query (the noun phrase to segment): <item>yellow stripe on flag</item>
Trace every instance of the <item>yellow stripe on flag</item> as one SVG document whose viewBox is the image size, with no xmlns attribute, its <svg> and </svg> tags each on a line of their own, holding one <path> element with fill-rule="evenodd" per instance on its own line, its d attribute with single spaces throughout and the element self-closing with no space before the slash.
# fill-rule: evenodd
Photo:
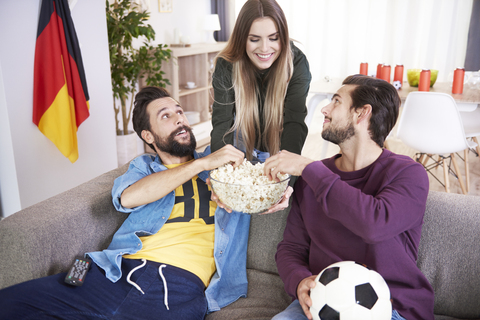
<svg viewBox="0 0 480 320">
<path fill-rule="evenodd" d="M 41 132 L 49 139 L 53 142 L 63 155 L 69 159 L 73 164 L 78 158 L 78 154 L 77 137 L 76 133 L 77 129 L 75 115 L 75 108 L 73 99 L 69 96 L 66 83 L 59 91 L 53 102 L 41 117 L 38 127 Z"/>
</svg>

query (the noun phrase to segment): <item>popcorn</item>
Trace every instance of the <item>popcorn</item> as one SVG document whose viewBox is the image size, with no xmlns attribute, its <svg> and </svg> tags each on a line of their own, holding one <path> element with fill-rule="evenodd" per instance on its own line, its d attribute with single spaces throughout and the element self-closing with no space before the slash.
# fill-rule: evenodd
<svg viewBox="0 0 480 320">
<path fill-rule="evenodd" d="M 259 213 L 265 211 L 280 200 L 287 187 L 291 176 L 287 174 L 276 174 L 280 182 L 276 182 L 267 178 L 264 174 L 264 163 L 258 163 L 254 164 L 246 160 L 235 169 L 230 163 L 209 172 L 213 190 L 222 202 L 230 208 L 235 211 L 247 213 Z"/>
</svg>

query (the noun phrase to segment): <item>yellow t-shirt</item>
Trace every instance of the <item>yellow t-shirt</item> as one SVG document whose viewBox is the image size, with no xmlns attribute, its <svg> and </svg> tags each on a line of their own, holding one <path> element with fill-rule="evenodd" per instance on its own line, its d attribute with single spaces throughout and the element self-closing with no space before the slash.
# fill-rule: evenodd
<svg viewBox="0 0 480 320">
<path fill-rule="evenodd" d="M 217 204 L 209 199 L 211 195 L 209 186 L 196 176 L 175 189 L 175 204 L 169 218 L 163 227 L 155 235 L 140 237 L 143 245 L 141 250 L 134 254 L 123 257 L 133 259 L 145 259 L 175 266 L 191 272 L 198 276 L 207 287 L 216 269 L 213 256 L 214 244 L 214 215 Z M 168 170 L 183 164 L 167 165 Z"/>
</svg>

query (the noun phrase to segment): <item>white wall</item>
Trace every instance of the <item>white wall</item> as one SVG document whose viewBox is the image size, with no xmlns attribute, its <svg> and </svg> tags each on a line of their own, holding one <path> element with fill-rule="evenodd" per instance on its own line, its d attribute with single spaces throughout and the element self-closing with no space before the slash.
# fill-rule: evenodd
<svg viewBox="0 0 480 320">
<path fill-rule="evenodd" d="M 156 30 L 156 36 L 155 43 L 171 44 L 174 40 L 174 29 L 177 28 L 185 36 L 189 37 L 191 43 L 200 43 L 206 41 L 206 32 L 202 30 L 202 26 L 201 26 L 204 16 L 211 13 L 211 7 L 210 0 L 173 0 L 173 10 L 171 13 L 159 12 L 158 7 L 158 0 L 150 0 L 150 19 L 148 22 Z"/>
<path fill-rule="evenodd" d="M 13 153 L 13 147 L 8 113 L 3 80 L 1 61 L 0 62 L 0 151 L 0 212 L 9 213 L 15 212 L 21 209 L 21 204 L 18 189 L 18 184 L 16 178 L 16 168 Z"/>
<path fill-rule="evenodd" d="M 370 75 L 376 73 L 376 67 L 378 63 L 390 64 L 393 70 L 396 64 L 403 64 L 405 69 L 404 80 L 406 80 L 406 69 L 417 68 L 438 69 L 438 82 L 452 81 L 454 68 L 464 66 L 472 4 L 472 0 L 388 0 L 277 0 L 284 12 L 288 22 L 290 37 L 300 42 L 300 47 L 309 60 L 313 81 L 322 80 L 326 77 L 343 79 L 350 74 L 358 73 L 360 62 L 368 62 Z M 246 0 L 235 0 L 236 16 Z"/>
<path fill-rule="evenodd" d="M 155 39 L 152 43 L 153 45 L 162 44 L 170 44 L 174 43 L 174 29 L 178 29 L 181 35 L 186 36 L 190 39 L 190 44 L 206 42 L 207 32 L 201 29 L 204 16 L 211 13 L 211 7 L 210 0 L 173 0 L 173 8 L 172 12 L 159 12 L 158 0 L 136 0 L 140 3 L 148 2 L 149 6 L 150 18 L 146 23 L 151 25 L 156 32 Z M 137 152 L 142 153 L 143 144 L 142 140 L 137 138 Z M 132 43 L 136 47 L 143 45 L 143 40 L 136 40 Z M 122 125 L 122 119 L 119 112 L 118 119 L 121 127 Z M 133 130 L 132 122 L 129 122 L 129 129 Z"/>
<path fill-rule="evenodd" d="M 3 216 L 7 216 L 19 210 L 76 186 L 116 167 L 115 125 L 112 104 L 105 12 L 105 2 L 97 0 L 79 0 L 73 9 L 72 16 L 81 48 L 90 97 L 90 115 L 79 128 L 78 133 L 79 159 L 73 164 L 58 151 L 54 144 L 44 136 L 32 122 L 33 79 L 34 55 L 40 0 L 23 0 L 21 1 L 2 1 L 0 13 L 0 86 L 0 183 L 1 209 Z"/>
<path fill-rule="evenodd" d="M 59 152 L 55 146 L 44 136 L 32 122 L 33 76 L 33 64 L 40 0 L 23 0 L 19 1 L 1 1 L 0 20 L 0 193 L 0 214 L 6 216 L 85 182 L 117 166 L 114 113 L 111 91 L 105 12 L 105 2 L 101 0 L 73 0 L 72 16 L 81 48 L 90 97 L 90 116 L 79 128 L 77 133 L 79 150 L 79 159 L 73 164 Z M 173 29 L 178 28 L 182 34 L 189 37 L 191 43 L 205 42 L 206 34 L 201 28 L 202 18 L 210 12 L 210 0 L 173 0 L 173 12 L 161 14 L 158 10 L 158 0 L 149 0 L 151 16 L 149 22 L 156 30 L 155 44 L 162 43 L 169 44 L 173 42 Z"/>
</svg>

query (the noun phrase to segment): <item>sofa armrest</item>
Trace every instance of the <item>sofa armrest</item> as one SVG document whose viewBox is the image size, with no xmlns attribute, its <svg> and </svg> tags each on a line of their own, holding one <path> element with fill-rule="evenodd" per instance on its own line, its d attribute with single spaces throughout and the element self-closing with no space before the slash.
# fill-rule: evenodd
<svg viewBox="0 0 480 320">
<path fill-rule="evenodd" d="M 463 319 L 478 318 L 480 314 L 480 276 L 480 197 L 430 191 L 427 202 L 417 264 L 430 282 L 435 292 L 435 314 L 449 316 Z"/>
<path fill-rule="evenodd" d="M 86 252 L 104 249 L 108 246 L 114 233 L 120 226 L 126 218 L 125 214 L 117 212 L 112 204 L 111 191 L 114 179 L 125 172 L 129 164 L 104 174 L 65 192 L 22 210 L 0 221 L 0 289 L 5 287 L 32 279 L 67 271 L 73 262 L 75 257 L 82 256 Z"/>
</svg>

